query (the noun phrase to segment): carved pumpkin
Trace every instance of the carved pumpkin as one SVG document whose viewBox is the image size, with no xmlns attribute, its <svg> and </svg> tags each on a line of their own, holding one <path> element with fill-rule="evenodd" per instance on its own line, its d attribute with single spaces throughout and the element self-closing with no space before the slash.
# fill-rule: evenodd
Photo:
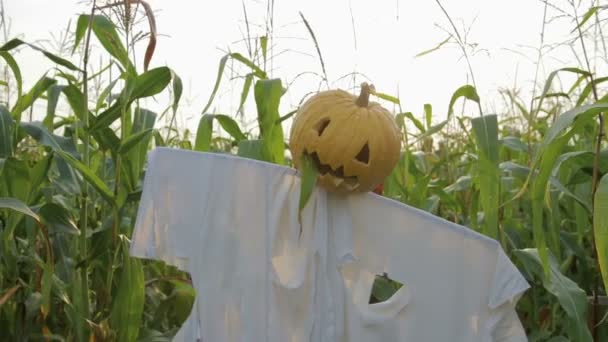
<svg viewBox="0 0 608 342">
<path fill-rule="evenodd" d="M 342 194 L 371 191 L 389 175 L 400 158 L 400 132 L 390 112 L 377 103 L 369 101 L 370 93 L 374 91 L 374 87 L 363 82 L 359 97 L 339 89 L 320 92 L 308 99 L 300 108 L 295 117 L 290 134 L 290 149 L 295 167 L 299 170 L 302 155 L 306 154 L 311 158 L 319 173 L 318 184 L 330 191 Z"/>
</svg>

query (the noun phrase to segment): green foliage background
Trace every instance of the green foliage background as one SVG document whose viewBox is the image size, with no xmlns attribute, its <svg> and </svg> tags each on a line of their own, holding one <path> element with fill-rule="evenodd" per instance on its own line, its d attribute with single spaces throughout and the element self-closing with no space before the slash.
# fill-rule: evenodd
<svg viewBox="0 0 608 342">
<path fill-rule="evenodd" d="M 268 36 L 255 37 L 259 49 L 249 55 L 233 52 L 220 59 L 217 81 L 194 134 L 173 127 L 183 90 L 181 78 L 169 67 L 148 67 L 157 35 L 150 11 L 146 11 L 150 32 L 143 70 L 132 59 L 132 27 L 126 10 L 117 15 L 96 8 L 92 15 L 79 15 L 70 53 L 61 56 L 19 39 L 8 39 L 0 49 L 1 60 L 6 71 L 0 85 L 10 96 L 0 106 L 0 341 L 52 340 L 57 341 L 169 341 L 189 313 L 195 293 L 186 274 L 157 261 L 129 258 L 128 250 L 146 166 L 146 153 L 156 146 L 228 153 L 290 166 L 284 122 L 296 112 L 279 113 L 279 104 L 288 87 L 278 78 L 269 78 L 266 69 Z M 476 115 L 455 114 L 458 104 L 481 102 L 474 85 L 464 85 L 453 92 L 446 121 L 432 125 L 433 107 L 428 103 L 421 113 L 404 111 L 397 97 L 379 92 L 376 100 L 397 105 L 396 119 L 403 135 L 403 151 L 398 165 L 384 183 L 384 195 L 496 238 L 533 287 L 519 301 L 518 312 L 531 341 L 608 341 L 606 285 L 608 281 L 608 163 L 603 113 L 608 110 L 607 94 L 599 87 L 607 78 L 594 74 L 588 64 L 557 69 L 546 79 L 542 92 L 527 109 L 515 93 L 507 93 L 513 111 L 500 116 L 481 112 Z M 238 112 L 252 92 L 257 110 L 257 131 L 244 131 L 237 116 L 209 112 L 229 60 L 246 68 Z M 21 70 L 28 66 L 19 65 L 13 56 L 20 49 L 36 49 L 57 66 L 40 78 L 31 89 L 23 89 Z M 91 42 L 99 43 L 107 55 L 109 64 L 92 72 L 87 59 Z M 159 94 L 171 95 L 166 111 L 159 114 L 143 107 L 141 101 Z M 575 29 L 580 30 L 606 8 L 596 5 L 578 18 Z M 554 79 L 562 74 L 574 74 L 577 80 L 566 91 L 556 90 Z M 90 83 L 107 76 L 111 67 L 120 69 L 101 91 L 92 92 Z M 386 298 L 399 286 L 385 281 L 374 288 L 376 298 Z M 30 120 L 36 102 L 45 104 L 42 121 Z M 159 128 L 159 116 L 172 115 L 169 126 Z M 67 113 L 57 108 L 60 101 L 68 103 Z M 316 45 L 312 28 L 302 15 L 306 27 Z M 320 49 L 316 47 L 324 71 Z"/>
</svg>

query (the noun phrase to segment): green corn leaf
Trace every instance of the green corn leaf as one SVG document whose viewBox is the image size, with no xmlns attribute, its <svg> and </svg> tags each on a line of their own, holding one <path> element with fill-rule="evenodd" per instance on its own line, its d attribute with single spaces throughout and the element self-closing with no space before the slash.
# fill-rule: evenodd
<svg viewBox="0 0 608 342">
<path fill-rule="evenodd" d="M 570 31 L 571 34 L 583 26 L 587 21 L 601 9 L 605 9 L 608 8 L 608 6 L 604 5 L 605 6 L 594 6 L 589 9 L 583 16 L 582 19 L 577 26 Z"/>
<path fill-rule="evenodd" d="M 23 122 L 19 125 L 25 132 L 41 144 L 49 147 L 55 150 L 59 150 L 64 151 L 74 156 L 78 156 L 78 153 L 72 139 L 63 137 L 50 133 L 46 127 L 42 123 L 38 121 L 32 122 Z"/>
<path fill-rule="evenodd" d="M 257 81 L 254 87 L 254 91 L 258 115 L 258 121 L 261 135 L 265 145 L 266 154 L 272 159 L 267 161 L 282 165 L 286 163 L 284 155 L 285 146 L 282 126 L 277 123 L 280 118 L 278 110 L 280 99 L 283 93 L 282 83 L 280 79 L 272 79 L 270 80 L 261 80 Z"/>
<path fill-rule="evenodd" d="M 498 210 L 500 206 L 500 171 L 498 165 L 498 124 L 496 115 L 487 115 L 481 117 L 473 118 L 472 123 L 473 131 L 475 136 L 479 153 L 478 157 L 477 176 L 476 182 L 479 186 L 481 206 L 484 212 L 484 233 L 494 239 L 498 238 Z"/>
<path fill-rule="evenodd" d="M 153 131 L 153 129 L 149 128 L 132 135 L 122 142 L 117 152 L 122 155 L 126 154 L 132 150 L 135 147 L 144 140 L 150 138 Z"/>
<path fill-rule="evenodd" d="M 123 238 L 121 242 L 122 258 L 122 267 L 120 271 L 118 288 L 112 302 L 112 308 L 110 314 L 110 324 L 117 333 L 117 341 L 133 342 L 137 341 L 143 313 L 145 298 L 145 292 L 144 273 L 143 266 L 140 260 L 129 256 L 129 245 L 127 239 Z"/>
<path fill-rule="evenodd" d="M 548 257 L 550 273 L 543 272 L 543 268 L 538 250 L 534 249 L 513 250 L 514 255 L 520 260 L 528 271 L 541 279 L 544 287 L 548 292 L 555 296 L 563 309 L 571 320 L 571 340 L 581 342 L 592 341 L 591 335 L 587 326 L 587 294 L 576 283 L 564 275 L 560 272 L 559 265 L 551 253 Z"/>
<path fill-rule="evenodd" d="M 226 115 L 218 114 L 213 117 L 219 122 L 223 129 L 233 137 L 237 143 L 242 140 L 246 140 L 247 138 L 242 132 L 239 127 L 235 120 Z"/>
<path fill-rule="evenodd" d="M 50 87 L 47 91 L 47 112 L 45 117 L 43 121 L 45 127 L 52 131 L 53 129 L 53 124 L 56 110 L 60 95 L 61 95 L 62 91 L 65 86 L 63 85 L 55 85 Z"/>
<path fill-rule="evenodd" d="M 91 126 L 90 130 L 93 131 L 109 127 L 115 121 L 121 117 L 122 109 L 130 106 L 135 100 L 156 95 L 166 88 L 171 81 L 171 70 L 166 67 L 158 67 L 160 68 L 151 69 L 136 77 L 124 88 L 119 99 L 116 101 L 107 109 L 96 118 Z"/>
<path fill-rule="evenodd" d="M 452 116 L 453 112 L 453 107 L 456 102 L 459 98 L 464 97 L 475 102 L 479 103 L 480 99 L 475 88 L 471 85 L 464 85 L 457 89 L 453 94 L 450 101 L 448 108 L 448 120 Z"/>
<path fill-rule="evenodd" d="M 11 70 L 15 79 L 17 86 L 17 98 L 21 98 L 23 90 L 22 83 L 22 78 L 20 69 L 17 63 L 13 57 L 7 52 L 0 52 L 0 56 L 4 59 Z"/>
<path fill-rule="evenodd" d="M 608 81 L 608 77 L 603 77 L 595 79 L 594 78 L 593 82 L 589 82 L 583 89 L 576 102 L 575 106 L 579 106 L 582 105 L 587 98 L 592 92 L 594 87 L 597 87 L 598 84 Z"/>
<path fill-rule="evenodd" d="M 261 79 L 263 79 L 267 78 L 267 74 L 258 66 L 250 60 L 243 56 L 242 54 L 238 53 L 231 53 L 230 56 L 231 58 L 236 60 L 249 67 L 252 69 L 254 75 Z"/>
<path fill-rule="evenodd" d="M 39 79 L 29 92 L 21 96 L 17 101 L 13 107 L 11 111 L 14 118 L 20 123 L 21 113 L 33 104 L 35 100 L 39 98 L 46 92 L 48 88 L 55 84 L 56 84 L 56 80 L 44 76 Z"/>
<path fill-rule="evenodd" d="M 542 107 L 542 104 L 544 99 L 551 88 L 552 81 L 558 73 L 564 71 L 581 75 L 584 77 L 588 77 L 592 75 L 584 70 L 577 68 L 570 67 L 566 67 L 554 71 L 550 73 L 548 77 L 542 92 L 539 99 L 536 112 L 538 113 Z"/>
<path fill-rule="evenodd" d="M 94 171 L 78 160 L 71 155 L 66 152 L 59 150 L 54 151 L 66 162 L 80 173 L 86 181 L 92 185 L 100 194 L 106 201 L 113 205 L 115 204 L 115 198 L 113 193 L 103 181 L 96 175 Z"/>
<path fill-rule="evenodd" d="M 374 95 L 379 98 L 387 101 L 397 105 L 400 105 L 400 101 L 397 97 L 387 94 L 379 92 L 375 92 Z"/>
<path fill-rule="evenodd" d="M 264 144 L 263 140 L 241 140 L 238 144 L 238 150 L 237 155 L 241 157 L 253 159 L 263 161 L 269 160 L 269 157 L 265 155 Z"/>
<path fill-rule="evenodd" d="M 160 67 L 151 69 L 139 75 L 135 78 L 134 87 L 131 93 L 129 103 L 137 99 L 153 96 L 161 92 L 168 86 L 172 79 L 172 71 L 167 67 Z"/>
<path fill-rule="evenodd" d="M 44 223 L 49 229 L 49 233 L 65 233 L 75 235 L 79 235 L 80 231 L 77 227 L 68 210 L 62 206 L 55 203 L 45 203 L 39 210 L 38 212 Z"/>
<path fill-rule="evenodd" d="M 179 102 L 181 98 L 183 90 L 183 86 L 181 78 L 176 74 L 174 70 L 170 70 L 171 74 L 173 91 L 173 98 L 172 109 L 174 113 L 176 113 L 178 108 Z"/>
<path fill-rule="evenodd" d="M 239 106 L 237 112 L 241 113 L 248 96 L 251 86 L 253 79 L 254 73 L 250 73 L 245 76 L 245 80 L 242 91 Z"/>
<path fill-rule="evenodd" d="M 105 15 L 94 15 L 92 19 L 92 28 L 93 32 L 101 44 L 108 53 L 118 60 L 121 65 L 131 74 L 135 74 L 135 69 L 130 60 L 126 49 L 122 43 L 115 26 Z M 75 46 L 77 46 L 83 38 L 89 23 L 91 19 L 90 15 L 83 14 L 79 17 L 76 29 Z"/>
<path fill-rule="evenodd" d="M 213 115 L 208 114 L 204 114 L 200 119 L 197 131 L 195 143 L 194 150 L 204 152 L 209 152 L 211 145 L 211 140 L 213 128 Z"/>
<path fill-rule="evenodd" d="M 608 173 L 600 179 L 594 198 L 593 225 L 595 241 L 601 273 L 604 285 L 604 288 L 608 288 Z"/>
<path fill-rule="evenodd" d="M 212 103 L 219 88 L 221 82 L 221 78 L 223 74 L 227 60 L 231 58 L 236 60 L 251 68 L 253 71 L 251 74 L 256 76 L 261 79 L 267 79 L 267 74 L 254 63 L 240 54 L 238 53 L 229 53 L 221 58 L 219 65 L 215 83 L 212 92 L 208 101 L 201 113 L 206 114 Z"/>
<path fill-rule="evenodd" d="M 40 222 L 40 217 L 22 201 L 18 199 L 14 198 L 0 197 L 0 208 L 10 209 L 29 216 L 39 222 Z"/>
<path fill-rule="evenodd" d="M 7 158 L 12 157 L 13 153 L 13 143 L 14 135 L 15 123 L 9 111 L 4 105 L 0 105 L 0 158 Z"/>
<path fill-rule="evenodd" d="M 207 112 L 212 103 L 215 96 L 219 88 L 219 87 L 226 63 L 229 57 L 229 55 L 224 55 L 220 60 L 218 71 L 215 83 L 211 94 L 209 99 L 202 112 L 203 115 L 207 114 Z"/>
<path fill-rule="evenodd" d="M 34 44 L 28 43 L 22 40 L 15 38 L 5 44 L 0 48 L 0 52 L 7 52 L 21 45 L 25 45 L 33 49 L 42 53 L 46 57 L 50 60 L 57 64 L 65 67 L 73 71 L 80 71 L 80 69 L 74 65 L 74 64 L 67 60 L 40 48 Z"/>
<path fill-rule="evenodd" d="M 308 202 L 315 188 L 316 183 L 319 173 L 315 165 L 310 156 L 306 154 L 302 154 L 301 163 L 302 167 L 300 168 L 301 174 L 301 185 L 299 201 L 299 205 L 298 218 L 301 226 L 301 214 L 303 210 Z M 300 230 L 300 234 L 302 233 Z"/>
</svg>

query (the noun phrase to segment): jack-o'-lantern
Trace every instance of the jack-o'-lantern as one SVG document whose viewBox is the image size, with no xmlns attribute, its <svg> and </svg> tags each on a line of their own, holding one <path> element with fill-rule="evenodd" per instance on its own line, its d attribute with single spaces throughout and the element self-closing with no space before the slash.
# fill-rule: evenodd
<svg viewBox="0 0 608 342">
<path fill-rule="evenodd" d="M 311 159 L 319 174 L 317 183 L 329 191 L 342 194 L 372 191 L 377 186 L 391 173 L 399 159 L 401 143 L 399 130 L 391 113 L 376 102 L 369 102 L 370 93 L 375 91 L 373 86 L 363 82 L 359 97 L 339 89 L 319 92 L 304 102 L 295 116 L 290 135 L 290 148 L 295 168 L 300 169 L 301 158 L 304 153 Z"/>
</svg>

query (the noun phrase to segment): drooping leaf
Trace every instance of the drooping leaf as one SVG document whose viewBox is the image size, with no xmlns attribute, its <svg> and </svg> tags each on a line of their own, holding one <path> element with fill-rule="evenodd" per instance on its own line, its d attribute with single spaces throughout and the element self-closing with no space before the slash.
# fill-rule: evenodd
<svg viewBox="0 0 608 342">
<path fill-rule="evenodd" d="M 246 136 L 242 132 L 239 127 L 237 122 L 229 116 L 221 114 L 218 114 L 214 116 L 220 124 L 222 128 L 234 138 L 237 143 L 242 140 L 246 140 Z"/>
<path fill-rule="evenodd" d="M 572 321 L 573 332 L 574 336 L 569 337 L 574 341 L 592 341 L 591 335 L 587 326 L 587 294 L 574 281 L 563 275 L 559 268 L 559 265 L 551 253 L 548 257 L 550 273 L 544 272 L 541 260 L 537 249 L 528 249 L 514 250 L 513 252 L 524 265 L 527 270 L 542 280 L 543 286 L 546 290 L 557 298 L 561 306 Z"/>
<path fill-rule="evenodd" d="M 412 142 L 417 142 L 429 137 L 438 132 L 446 126 L 448 122 L 448 120 L 444 120 L 444 121 L 432 126 L 427 130 L 426 130 L 421 134 L 417 136 L 416 135 L 416 139 Z"/>
<path fill-rule="evenodd" d="M 23 122 L 19 125 L 25 132 L 41 144 L 50 147 L 54 150 L 59 150 L 64 151 L 72 155 L 77 157 L 78 153 L 72 139 L 63 137 L 50 133 L 47 129 L 42 123 L 38 121 L 32 122 Z"/>
<path fill-rule="evenodd" d="M 594 79 L 585 86 L 581 92 L 575 104 L 575 106 L 579 106 L 583 104 L 587 98 L 592 92 L 594 87 L 597 88 L 599 84 L 608 81 L 608 77 L 599 77 L 601 78 Z"/>
<path fill-rule="evenodd" d="M 123 90 L 119 99 L 115 101 L 112 105 L 103 112 L 97 116 L 90 128 L 93 131 L 109 127 L 115 121 L 120 118 L 123 110 L 132 104 L 135 100 L 156 95 L 165 89 L 171 81 L 171 70 L 166 67 L 160 67 L 146 71 L 133 79 L 133 81 L 127 81 L 127 85 Z"/>
<path fill-rule="evenodd" d="M 73 71 L 79 71 L 80 69 L 74 65 L 74 64 L 67 60 L 49 52 L 33 44 L 25 42 L 25 41 L 15 38 L 5 44 L 0 48 L 0 52 L 7 52 L 21 45 L 25 45 L 33 49 L 42 53 L 46 57 L 52 61 L 57 64 L 65 67 Z"/>
<path fill-rule="evenodd" d="M 108 53 L 118 60 L 123 67 L 131 74 L 135 74 L 135 69 L 130 60 L 126 49 L 122 43 L 115 26 L 105 15 L 94 15 L 92 19 L 92 28 L 93 32 L 101 44 Z M 82 38 L 88 24 L 91 19 L 90 15 L 83 14 L 79 18 L 77 25 L 77 44 Z"/>
<path fill-rule="evenodd" d="M 551 88 L 552 81 L 558 73 L 564 71 L 581 75 L 587 77 L 592 75 L 588 72 L 578 68 L 568 67 L 564 67 L 566 68 L 561 68 L 550 73 L 548 77 L 536 107 L 536 113 L 538 113 L 542 107 L 542 104 L 544 99 Z"/>
<path fill-rule="evenodd" d="M 208 113 L 207 112 L 212 103 L 215 96 L 219 88 L 219 87 L 225 66 L 228 59 L 229 55 L 224 55 L 220 60 L 218 71 L 213 89 L 208 101 L 201 113 L 204 115 Z"/>
<path fill-rule="evenodd" d="M 77 227 L 75 223 L 67 210 L 62 206 L 52 202 L 50 203 L 45 203 L 39 210 L 39 214 L 43 221 L 49 229 L 49 233 L 64 233 L 78 235 L 80 234 L 80 230 Z"/>
<path fill-rule="evenodd" d="M 131 94 L 129 103 L 137 99 L 153 96 L 159 93 L 165 89 L 171 81 L 172 77 L 172 71 L 167 67 L 157 67 L 149 70 L 136 77 L 133 90 Z"/>
<path fill-rule="evenodd" d="M 59 99 L 60 93 L 61 95 L 62 89 L 66 86 L 62 85 L 55 85 L 50 87 L 47 91 L 47 112 L 45 117 L 43 121 L 44 125 L 48 130 L 53 131 L 53 124 L 56 110 Z"/>
<path fill-rule="evenodd" d="M 71 155 L 65 152 L 60 150 L 56 150 L 55 152 L 72 167 L 78 171 L 88 183 L 89 183 L 99 192 L 101 196 L 111 204 L 114 205 L 115 201 L 115 198 L 113 193 L 103 181 L 96 175 L 94 171 L 78 160 Z"/>
<path fill-rule="evenodd" d="M 74 44 L 72 50 L 72 55 L 84 37 L 90 21 L 90 16 L 84 15 L 80 15 L 78 18 L 75 33 L 74 40 Z"/>
<path fill-rule="evenodd" d="M 84 121 L 85 119 L 84 115 L 86 114 L 85 111 L 88 110 L 88 106 L 85 103 L 84 95 L 79 88 L 74 85 L 70 84 L 62 89 L 62 91 L 66 97 L 67 100 L 74 113 L 77 118 Z M 90 119 L 94 119 L 91 113 L 89 116 Z"/>
<path fill-rule="evenodd" d="M 245 80 L 241 94 L 241 96 L 239 106 L 237 112 L 241 113 L 248 96 L 251 86 L 253 79 L 254 73 L 250 73 L 245 76 Z"/>
<path fill-rule="evenodd" d="M 176 71 L 171 70 L 171 72 L 173 83 L 173 98 L 172 109 L 174 113 L 176 112 L 182 95 L 183 87 L 181 78 L 174 72 Z"/>
<path fill-rule="evenodd" d="M 457 89 L 453 94 L 450 101 L 448 108 L 448 118 L 450 118 L 453 113 L 453 107 L 456 102 L 459 98 L 464 97 L 475 102 L 479 103 L 480 99 L 475 88 L 471 85 L 464 85 Z"/>
<path fill-rule="evenodd" d="M 17 86 L 17 98 L 21 98 L 23 89 L 22 84 L 22 78 L 20 69 L 17 63 L 13 57 L 7 52 L 0 52 L 0 56 L 4 59 L 11 70 L 15 79 Z"/>
<path fill-rule="evenodd" d="M 379 92 L 375 92 L 374 95 L 381 99 L 385 100 L 394 104 L 398 105 L 400 104 L 400 100 L 396 97 L 388 94 Z"/>
<path fill-rule="evenodd" d="M 194 150 L 204 152 L 210 151 L 212 133 L 213 129 L 213 115 L 208 114 L 204 114 L 200 119 L 197 131 L 195 143 Z"/>
<path fill-rule="evenodd" d="M 14 118 L 20 123 L 21 113 L 33 104 L 35 100 L 42 96 L 46 92 L 48 88 L 56 83 L 56 80 L 44 76 L 39 79 L 29 92 L 21 96 L 17 101 L 13 107 L 11 111 Z"/>
<path fill-rule="evenodd" d="M 129 152 L 133 148 L 135 147 L 144 140 L 150 138 L 152 133 L 153 129 L 149 128 L 139 132 L 130 136 L 125 140 L 123 141 L 118 149 L 118 153 L 123 155 Z"/>
<path fill-rule="evenodd" d="M 416 118 L 415 118 L 411 112 L 404 112 L 406 113 L 402 113 L 404 117 L 406 117 L 411 121 L 412 121 L 418 130 L 422 133 L 423 133 L 427 130 L 426 129 L 422 123 Z M 400 115 L 399 113 L 398 116 Z"/>
<path fill-rule="evenodd" d="M 4 197 L 0 199 L 0 208 L 11 209 L 31 217 L 36 220 L 40 222 L 40 217 L 33 211 L 24 203 L 20 200 L 15 198 L 8 198 Z"/>
<path fill-rule="evenodd" d="M 228 58 L 231 58 L 240 62 L 252 69 L 252 75 L 254 75 L 261 79 L 267 79 L 267 74 L 263 70 L 250 60 L 238 53 L 229 53 L 221 58 L 219 65 L 215 83 L 211 94 L 207 103 L 200 114 L 206 114 L 212 103 L 219 88 L 221 82 L 221 78 Z"/>
<path fill-rule="evenodd" d="M 257 77 L 261 79 L 265 79 L 267 76 L 266 72 L 265 72 L 251 60 L 243 56 L 242 54 L 238 53 L 231 53 L 230 56 L 233 60 L 234 59 L 251 68 L 253 72 Z"/>
</svg>

